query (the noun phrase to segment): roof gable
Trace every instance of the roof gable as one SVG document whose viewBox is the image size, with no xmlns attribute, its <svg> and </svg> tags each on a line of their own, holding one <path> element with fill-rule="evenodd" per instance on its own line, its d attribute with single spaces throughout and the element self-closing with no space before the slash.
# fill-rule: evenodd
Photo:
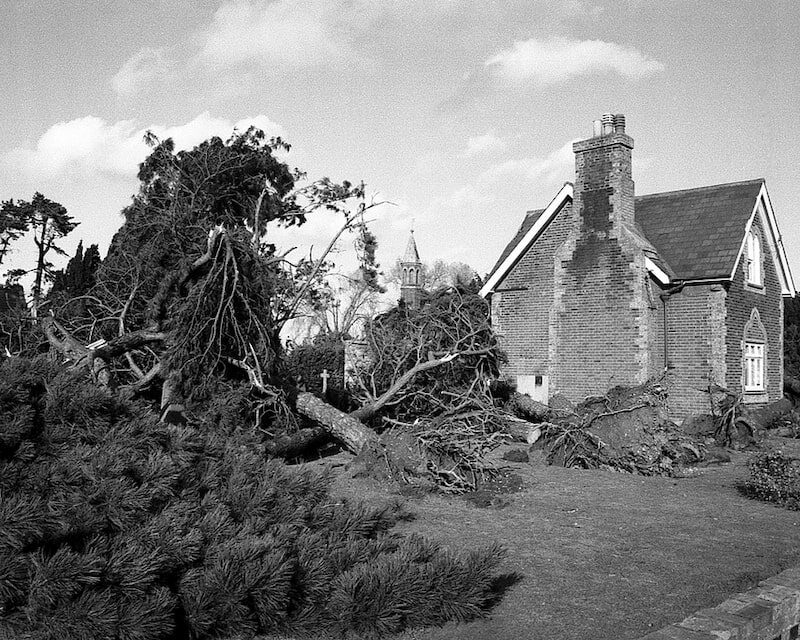
<svg viewBox="0 0 800 640">
<path fill-rule="evenodd" d="M 635 219 L 646 237 L 656 248 L 660 256 L 672 269 L 675 279 L 686 280 L 726 279 L 731 275 L 763 181 L 755 180 L 640 196 L 635 198 Z"/>
<path fill-rule="evenodd" d="M 634 203 L 636 224 L 658 253 L 646 256 L 647 268 L 664 284 L 673 281 L 731 280 L 743 250 L 745 237 L 755 215 L 762 215 L 784 295 L 794 295 L 794 285 L 763 179 L 752 180 L 641 196 L 637 196 Z M 546 209 L 529 212 L 515 236 L 503 251 L 480 292 L 484 296 L 494 290 L 564 205 L 572 201 L 573 185 L 567 182 Z"/>
<path fill-rule="evenodd" d="M 556 196 L 545 209 L 529 212 L 514 238 L 507 245 L 488 277 L 479 294 L 485 296 L 495 288 L 538 237 L 547 225 L 563 208 L 566 204 L 572 202 L 573 184 L 566 182 Z"/>
</svg>

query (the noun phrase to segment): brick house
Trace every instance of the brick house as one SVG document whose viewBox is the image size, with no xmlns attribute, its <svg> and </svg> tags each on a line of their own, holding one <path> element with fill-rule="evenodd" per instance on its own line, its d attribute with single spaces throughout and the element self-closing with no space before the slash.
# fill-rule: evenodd
<svg viewBox="0 0 800 640">
<path fill-rule="evenodd" d="M 783 296 L 793 296 L 795 289 L 764 180 L 760 179 L 635 197 L 631 166 L 632 138 L 626 134 L 624 116 L 607 114 L 594 123 L 593 137 L 575 143 L 575 184 L 566 183 L 545 209 L 529 212 L 487 278 L 481 294 L 490 299 L 492 321 L 510 358 L 506 373 L 519 390 L 545 402 L 558 393 L 575 402 L 619 384 L 638 384 L 665 373 L 671 415 L 676 419 L 709 409 L 708 388 L 713 382 L 743 396 L 747 403 L 766 403 L 783 396 Z"/>
</svg>

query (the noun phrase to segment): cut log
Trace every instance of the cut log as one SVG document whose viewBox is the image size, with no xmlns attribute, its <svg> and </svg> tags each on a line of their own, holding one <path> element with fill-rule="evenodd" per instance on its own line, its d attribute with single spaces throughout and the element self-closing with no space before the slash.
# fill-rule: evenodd
<svg viewBox="0 0 800 640">
<path fill-rule="evenodd" d="M 531 422 L 543 422 L 549 419 L 553 413 L 549 406 L 534 400 L 527 395 L 519 393 L 514 393 L 503 407 L 507 411 L 524 420 Z"/>
<path fill-rule="evenodd" d="M 377 433 L 352 416 L 340 411 L 308 392 L 302 392 L 298 394 L 296 406 L 298 412 L 319 424 L 350 451 L 358 455 L 368 447 L 379 446 L 380 442 Z"/>
<path fill-rule="evenodd" d="M 510 416 L 505 416 L 504 420 L 505 424 L 504 431 L 513 437 L 515 441 L 525 442 L 529 444 L 535 443 L 541 435 L 544 424 L 534 424 L 526 420 Z"/>
</svg>

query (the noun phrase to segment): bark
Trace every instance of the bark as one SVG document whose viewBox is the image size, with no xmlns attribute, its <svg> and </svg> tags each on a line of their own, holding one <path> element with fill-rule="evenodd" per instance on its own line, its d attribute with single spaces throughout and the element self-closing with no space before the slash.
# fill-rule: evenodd
<svg viewBox="0 0 800 640">
<path fill-rule="evenodd" d="M 217 240 L 225 233 L 224 227 L 219 226 L 209 231 L 206 252 L 164 281 L 161 285 L 159 291 L 150 303 L 151 319 L 153 325 L 160 328 L 166 317 L 168 304 L 175 290 L 179 290 L 213 259 L 216 251 Z"/>
<path fill-rule="evenodd" d="M 298 412 L 319 424 L 350 451 L 357 455 L 369 447 L 379 446 L 380 442 L 377 433 L 362 423 L 352 414 L 347 414 L 340 411 L 308 392 L 301 392 L 298 396 L 296 405 Z"/>
<path fill-rule="evenodd" d="M 538 440 L 541 435 L 543 429 L 547 423 L 535 424 L 523 419 L 507 416 L 505 419 L 505 426 L 504 431 L 513 437 L 515 440 L 532 444 Z"/>
<path fill-rule="evenodd" d="M 503 408 L 513 414 L 517 417 L 530 422 L 543 422 L 548 420 L 553 415 L 553 411 L 546 405 L 532 399 L 526 395 L 518 393 L 514 393 Z"/>
<path fill-rule="evenodd" d="M 123 354 L 148 344 L 156 342 L 163 342 L 167 336 L 164 332 L 157 332 L 146 330 L 138 330 L 120 336 L 93 350 L 89 355 L 98 358 L 109 359 Z"/>
</svg>

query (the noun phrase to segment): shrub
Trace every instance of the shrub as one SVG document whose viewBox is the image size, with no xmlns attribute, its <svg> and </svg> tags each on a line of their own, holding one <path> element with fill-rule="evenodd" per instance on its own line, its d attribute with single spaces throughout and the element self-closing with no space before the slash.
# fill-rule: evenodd
<svg viewBox="0 0 800 640">
<path fill-rule="evenodd" d="M 800 459 L 785 456 L 780 452 L 761 453 L 749 464 L 749 478 L 738 487 L 744 494 L 755 499 L 776 503 L 788 509 L 795 510 L 800 510 Z"/>
<path fill-rule="evenodd" d="M 115 639 L 251 638 L 258 634 L 342 635 L 352 631 L 375 636 L 406 628 L 480 616 L 498 598 L 493 589 L 501 553 L 498 549 L 455 553 L 419 538 L 403 538 L 390 530 L 405 513 L 398 505 L 372 508 L 330 497 L 328 476 L 296 470 L 266 458 L 257 431 L 245 428 L 224 432 L 187 425 L 161 425 L 146 407 L 121 401 L 46 360 L 11 359 L 0 365 L 0 419 L 4 419 L 0 452 L 0 637 Z"/>
<path fill-rule="evenodd" d="M 344 411 L 348 411 L 352 408 L 350 399 L 345 389 L 344 380 L 345 348 L 343 340 L 340 335 L 332 333 L 321 333 L 299 345 L 294 346 L 286 355 L 286 365 L 292 375 L 309 391 L 318 395 L 322 394 L 322 381 L 320 374 L 326 369 L 330 376 L 328 381 L 326 398 L 331 404 Z"/>
</svg>

